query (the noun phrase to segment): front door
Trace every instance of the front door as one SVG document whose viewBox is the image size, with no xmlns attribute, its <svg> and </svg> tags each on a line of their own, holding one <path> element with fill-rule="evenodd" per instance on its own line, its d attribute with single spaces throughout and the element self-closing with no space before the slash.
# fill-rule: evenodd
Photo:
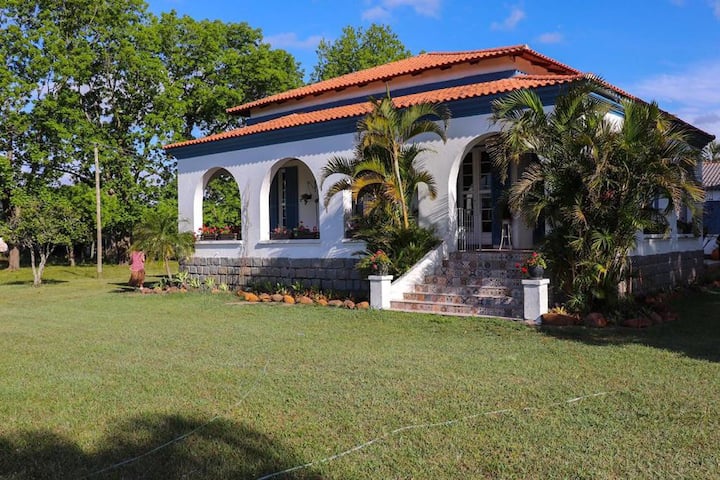
<svg viewBox="0 0 720 480">
<path fill-rule="evenodd" d="M 492 164 L 489 154 L 481 147 L 472 150 L 466 155 L 463 161 L 458 179 L 458 203 L 459 249 L 475 249 L 483 247 L 491 247 L 493 243 L 493 222 L 494 218 L 493 197 L 493 183 Z"/>
</svg>

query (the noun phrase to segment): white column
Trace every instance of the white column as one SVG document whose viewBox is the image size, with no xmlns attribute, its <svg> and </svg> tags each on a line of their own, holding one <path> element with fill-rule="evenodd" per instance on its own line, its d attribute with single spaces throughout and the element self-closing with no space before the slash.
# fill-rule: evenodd
<svg viewBox="0 0 720 480">
<path fill-rule="evenodd" d="M 390 307 L 391 287 L 392 275 L 369 275 L 368 279 L 370 283 L 370 306 L 374 309 L 389 309 Z"/>
<path fill-rule="evenodd" d="M 539 324 L 541 319 L 541 315 L 548 311 L 548 291 L 549 279 L 530 279 L 522 281 L 524 293 L 524 319 L 533 321 Z"/>
</svg>

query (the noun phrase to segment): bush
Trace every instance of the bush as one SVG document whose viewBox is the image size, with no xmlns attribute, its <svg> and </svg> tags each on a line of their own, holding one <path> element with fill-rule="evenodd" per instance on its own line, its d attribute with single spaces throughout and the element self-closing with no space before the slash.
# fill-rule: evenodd
<svg viewBox="0 0 720 480">
<path fill-rule="evenodd" d="M 368 246 L 368 251 L 372 252 L 383 251 L 390 259 L 392 263 L 389 269 L 389 275 L 399 276 L 405 273 L 431 250 L 437 246 L 440 242 L 436 236 L 434 230 L 421 227 L 412 222 L 409 228 L 395 227 L 382 224 L 376 225 L 362 224 L 354 237 L 365 241 Z"/>
</svg>

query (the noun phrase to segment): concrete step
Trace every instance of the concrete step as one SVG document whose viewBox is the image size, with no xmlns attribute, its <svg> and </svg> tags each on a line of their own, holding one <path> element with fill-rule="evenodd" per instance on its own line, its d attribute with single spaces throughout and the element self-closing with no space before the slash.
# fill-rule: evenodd
<svg viewBox="0 0 720 480">
<path fill-rule="evenodd" d="M 466 316 L 485 316 L 517 319 L 522 317 L 522 308 L 475 306 L 460 304 L 427 302 L 408 300 L 401 301 L 391 301 L 391 309 L 400 311 L 430 313 Z"/>
<path fill-rule="evenodd" d="M 503 295 L 499 296 L 477 295 L 471 295 L 467 296 L 443 293 L 438 294 L 420 293 L 403 293 L 403 299 L 406 300 L 433 303 L 446 304 L 476 306 L 497 307 L 504 307 L 517 306 L 518 301 L 512 297 Z"/>
<path fill-rule="evenodd" d="M 520 288 L 522 277 L 495 276 L 493 275 L 485 276 L 477 276 L 473 275 L 459 276 L 450 276 L 433 274 L 425 277 L 423 284 L 456 287 L 497 287 Z"/>
<path fill-rule="evenodd" d="M 496 296 L 512 296 L 514 290 L 521 293 L 521 290 L 513 289 L 506 286 L 480 285 L 451 286 L 447 285 L 426 284 L 416 284 L 414 287 L 414 292 L 418 293 L 441 294 L 451 294 L 468 296 L 473 295 Z"/>
</svg>

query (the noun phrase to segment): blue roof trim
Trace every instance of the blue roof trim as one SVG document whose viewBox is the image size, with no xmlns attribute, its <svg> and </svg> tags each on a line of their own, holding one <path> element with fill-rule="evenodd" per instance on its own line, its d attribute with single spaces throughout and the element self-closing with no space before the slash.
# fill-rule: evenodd
<svg viewBox="0 0 720 480">
<path fill-rule="evenodd" d="M 440 89 L 472 84 L 489 82 L 512 77 L 522 72 L 515 70 L 506 70 L 497 72 L 481 74 L 438 82 L 391 90 L 391 96 L 396 97 Z M 291 110 L 281 113 L 246 118 L 246 125 L 252 125 L 267 121 L 294 113 L 303 113 L 364 102 L 372 95 L 363 94 L 352 98 Z"/>
<path fill-rule="evenodd" d="M 259 147 L 345 134 L 356 133 L 359 116 L 318 123 L 304 125 L 248 135 L 229 138 L 212 142 L 195 144 L 182 147 L 173 148 L 171 154 L 178 159 L 184 159 L 212 154 L 249 149 Z M 458 118 L 491 113 L 492 109 L 491 102 L 505 94 L 496 94 L 453 101 L 444 103 L 450 110 L 453 118 Z M 561 85 L 540 88 L 535 90 L 544 105 L 551 105 L 556 97 L 566 86 Z"/>
</svg>

